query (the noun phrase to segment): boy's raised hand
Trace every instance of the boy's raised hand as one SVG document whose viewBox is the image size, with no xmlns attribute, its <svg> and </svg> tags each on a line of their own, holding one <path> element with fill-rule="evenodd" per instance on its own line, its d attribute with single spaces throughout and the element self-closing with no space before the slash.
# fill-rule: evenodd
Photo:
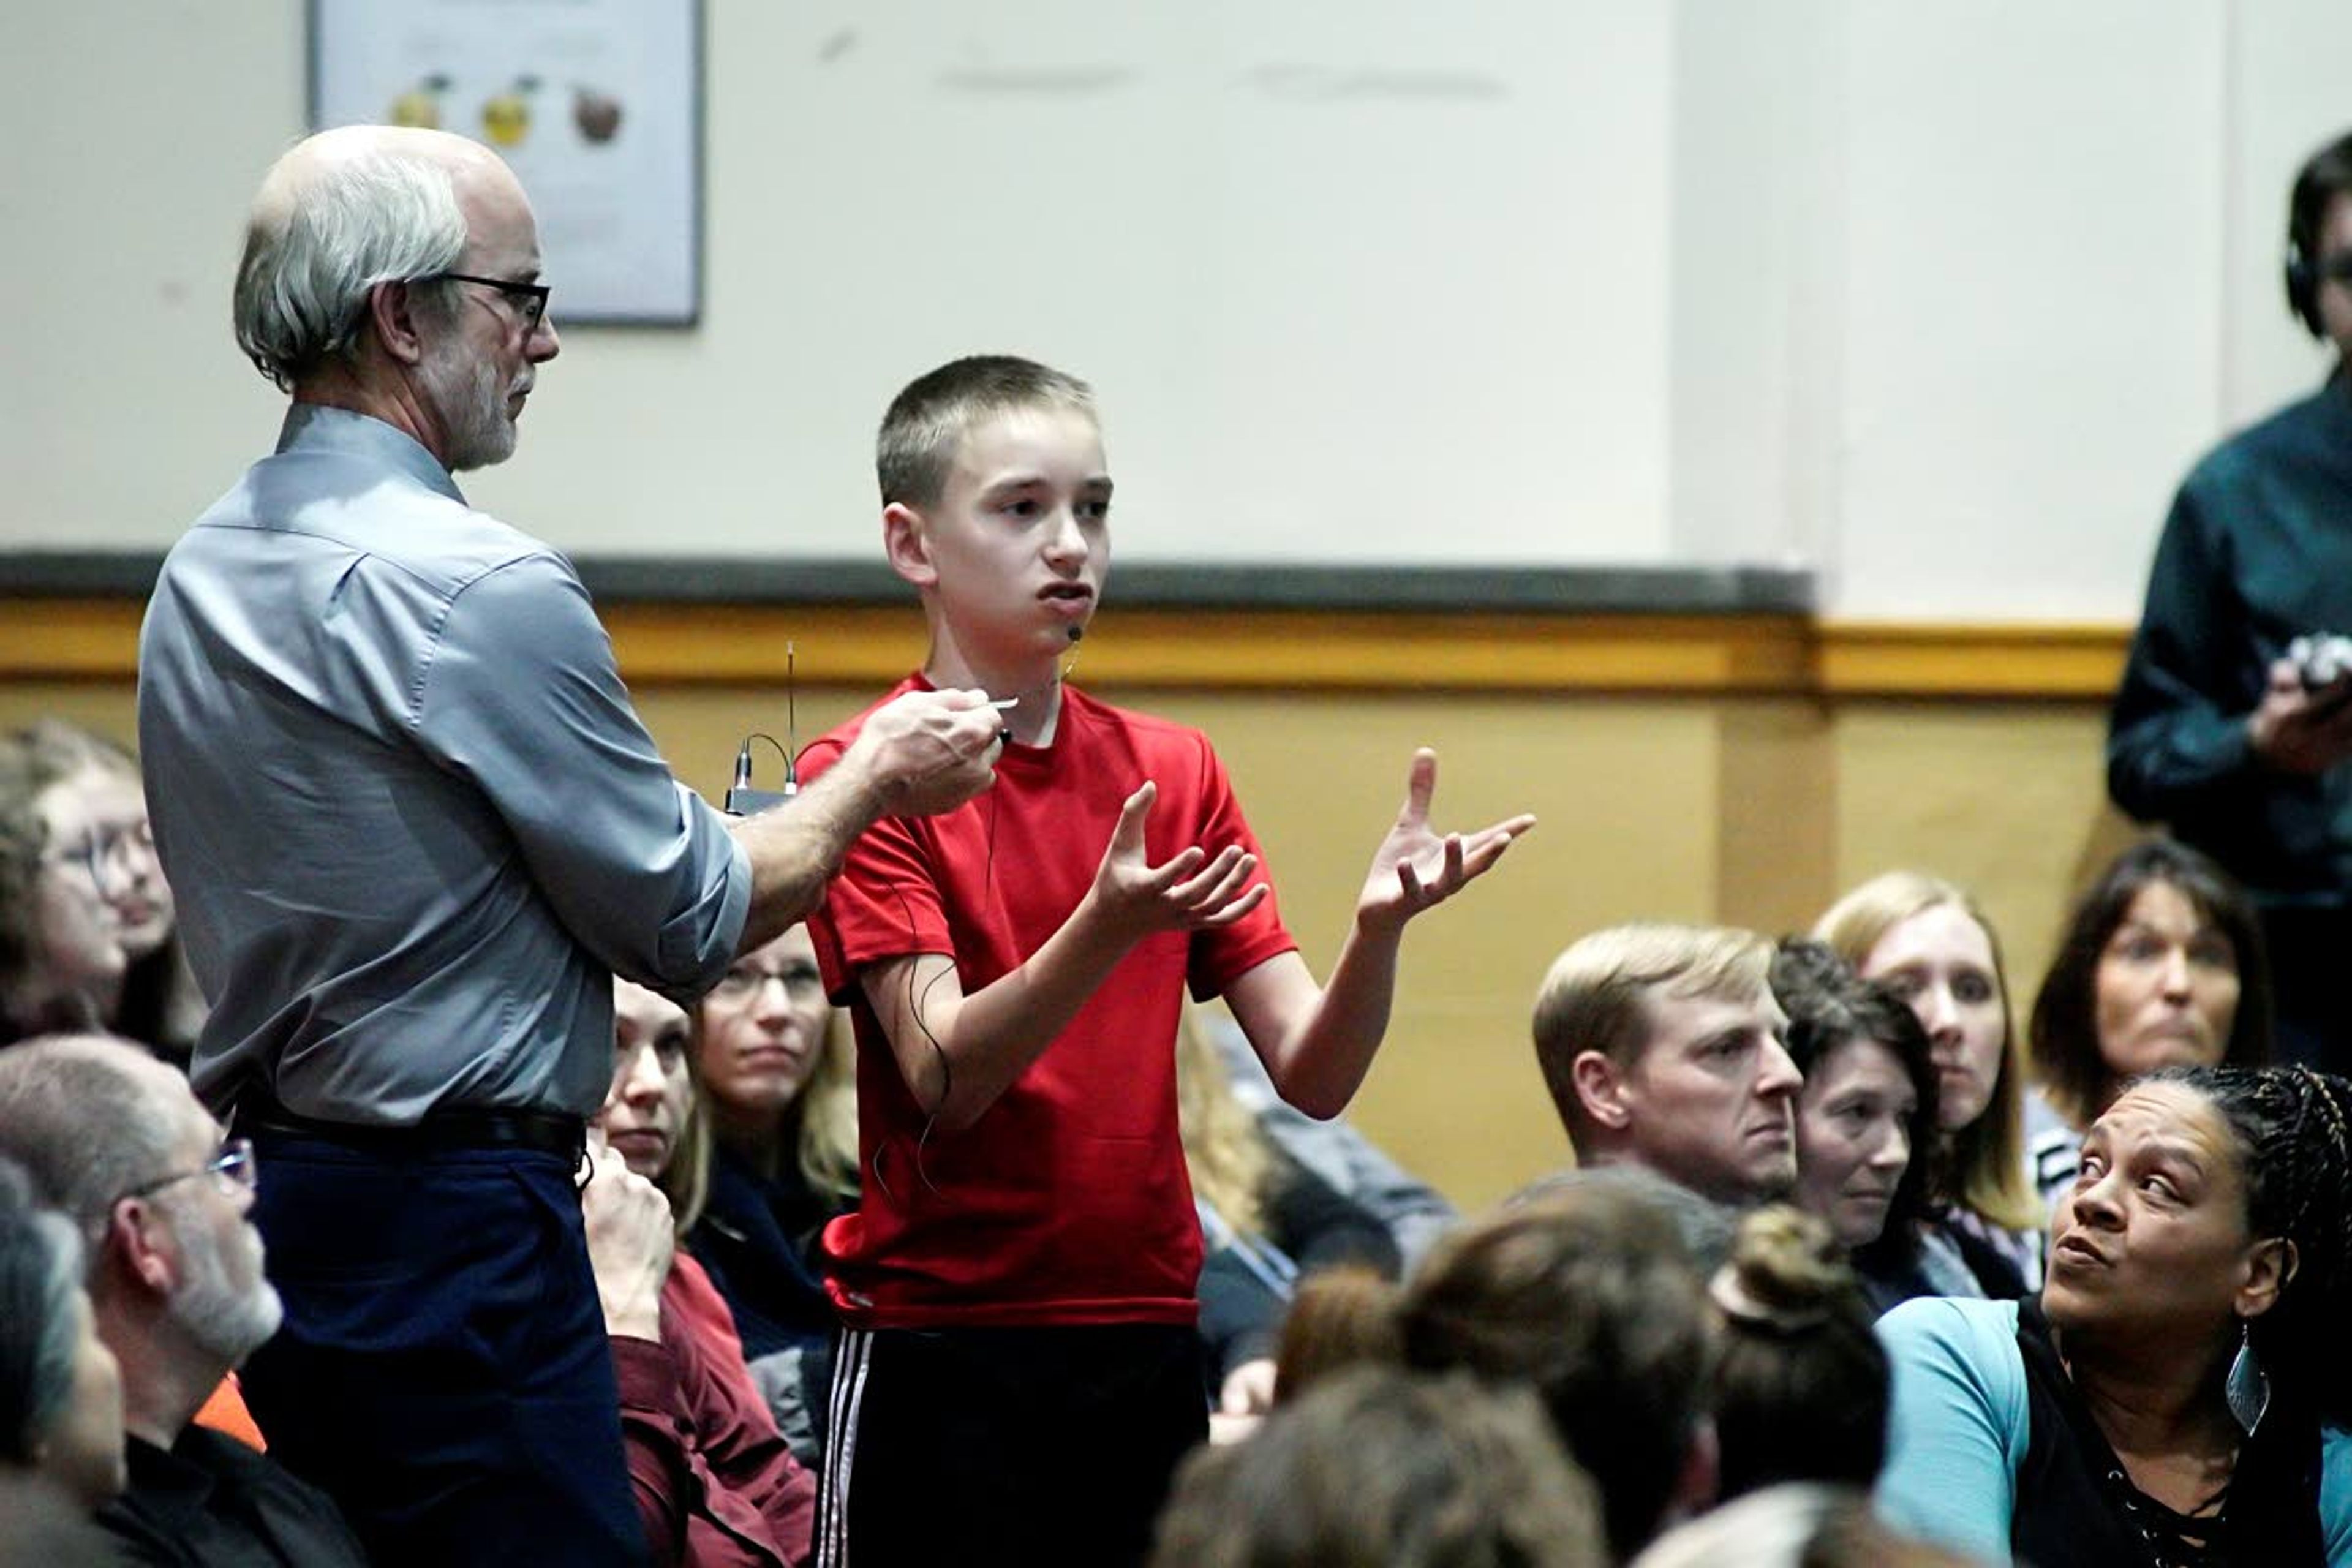
<svg viewBox="0 0 2352 1568">
<path fill-rule="evenodd" d="M 1267 894 L 1266 883 L 1248 884 L 1257 866 L 1255 857 L 1230 845 L 1212 859 L 1201 846 L 1189 847 L 1158 868 L 1148 864 L 1144 825 L 1156 797 L 1156 784 L 1149 780 L 1126 800 L 1089 895 L 1104 917 L 1129 935 L 1139 936 L 1160 931 L 1197 929 L 1231 923 L 1255 909 Z"/>
<path fill-rule="evenodd" d="M 1409 773 L 1407 797 L 1395 824 L 1377 850 L 1356 911 L 1359 926 L 1395 933 L 1416 914 L 1445 900 L 1491 868 L 1516 838 L 1533 828 L 1535 817 L 1523 814 L 1470 834 L 1436 835 L 1427 821 L 1436 777 L 1435 752 L 1424 747 L 1415 752 Z"/>
</svg>

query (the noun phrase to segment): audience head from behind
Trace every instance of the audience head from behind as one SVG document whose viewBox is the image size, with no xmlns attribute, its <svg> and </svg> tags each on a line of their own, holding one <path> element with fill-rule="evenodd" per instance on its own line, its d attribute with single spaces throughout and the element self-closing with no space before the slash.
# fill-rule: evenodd
<svg viewBox="0 0 2352 1568">
<path fill-rule="evenodd" d="M 2273 1005 L 2262 932 L 2252 902 L 2221 868 L 2197 850 L 2161 837 L 2133 846 L 2115 859 L 2073 908 L 2055 959 L 2034 1002 L 2028 1032 L 2033 1066 L 2048 1099 L 2074 1126 L 2085 1127 L 2138 1075 L 2168 1066 L 2261 1066 L 2270 1056 Z"/>
<path fill-rule="evenodd" d="M 1887 1361 L 1872 1331 L 1874 1315 L 1827 1223 L 1791 1206 L 1772 1205 L 1749 1212 L 1740 1223 L 1731 1259 L 1713 1275 L 1707 1294 L 1721 1328 L 1712 1401 L 1719 1451 L 1719 1494 L 1727 1499 L 1783 1481 L 1818 1481 L 1866 1489 L 1874 1483 L 1885 1455 L 1889 1401 Z"/>
<path fill-rule="evenodd" d="M 1897 1533 L 1875 1518 L 1867 1494 L 1853 1488 L 1810 1483 L 1783 1483 L 1744 1494 L 1666 1534 L 1633 1562 L 1629 1568 L 1971 1568 L 1974 1560 Z"/>
<path fill-rule="evenodd" d="M 1927 1031 L 1937 1077 L 1937 1116 L 1945 1154 L 1941 1194 L 2000 1227 L 2032 1231 L 2043 1220 L 2027 1170 L 2023 1113 L 2025 1070 L 2000 945 L 1992 924 L 1971 895 L 1953 882 L 1917 871 L 1897 870 L 1871 879 L 1843 896 L 1817 922 L 1812 932 L 1864 977 L 1884 984 L 1906 1002 Z"/>
<path fill-rule="evenodd" d="M 226 1374 L 276 1332 L 282 1310 L 264 1273 L 262 1241 L 248 1218 L 257 1174 L 249 1144 L 227 1138 L 178 1072 L 129 1042 L 101 1037 L 50 1037 L 0 1051 L 0 1152 L 23 1166 L 38 1199 L 64 1214 L 88 1241 L 88 1288 L 101 1335 L 121 1365 L 125 1425 L 131 1435 L 167 1448 Z"/>
<path fill-rule="evenodd" d="M 1529 1568 L 1601 1568 L 1611 1562 L 1594 1486 L 1561 1451 L 1531 1391 L 1486 1383 L 1465 1373 L 1426 1374 L 1392 1367 L 1360 1366 L 1340 1373 L 1276 1411 L 1244 1443 L 1197 1449 L 1179 1472 L 1150 1561 L 1158 1568 L 1475 1568 L 1508 1563 Z"/>
<path fill-rule="evenodd" d="M 1553 963 L 1537 996 L 1532 1028 L 1539 1064 L 1581 1165 L 1641 1165 L 1717 1202 L 1741 1205 L 1787 1195 L 1798 1176 L 1793 1107 L 1802 1081 L 1781 1040 L 1785 1019 L 1768 983 L 1772 949 L 1763 938 L 1744 931 L 1659 924 L 1622 926 L 1586 936 Z"/>
<path fill-rule="evenodd" d="M 605 1141 L 635 1174 L 656 1184 L 668 1199 L 677 1232 L 682 1236 L 699 1216 L 709 1184 L 709 1133 L 688 1067 L 694 1046 L 692 1019 L 686 1010 L 657 992 L 616 977 L 614 1002 L 615 1034 L 614 1070 L 605 1102 L 594 1120 Z"/>
<path fill-rule="evenodd" d="M 1318 1315 L 1321 1375 L 1337 1375 L 1349 1344 L 1423 1373 L 1466 1371 L 1494 1383 L 1528 1384 L 1541 1399 L 1557 1434 L 1601 1491 L 1612 1550 L 1626 1557 L 1672 1519 L 1706 1504 L 1714 1494 L 1714 1436 L 1706 1413 L 1714 1333 L 1703 1284 L 1674 1212 L 1633 1182 L 1596 1179 L 1562 1186 L 1448 1233 L 1403 1286 L 1383 1289 L 1362 1275 L 1318 1276 L 1302 1282 L 1292 1315 Z M 1322 1386 L 1304 1366 L 1286 1363 L 1279 1375 L 1284 1404 Z"/>
<path fill-rule="evenodd" d="M 262 374 L 300 403 L 343 407 L 393 423 L 452 472 L 498 464 L 514 452 L 518 420 L 540 366 L 561 350 L 540 278 L 540 244 L 530 204 L 508 166 L 480 142 L 437 130 L 350 125 L 304 139 L 272 165 L 252 205 L 233 304 L 237 342 Z"/>
<path fill-rule="evenodd" d="M 0 1454 L 17 1472 L 52 1484 L 89 1510 L 121 1491 L 124 1482 L 123 1407 L 119 1370 L 113 1355 L 99 1338 L 84 1283 L 84 1251 L 73 1224 L 62 1215 L 36 1204 L 30 1184 L 15 1163 L 0 1158 Z"/>
<path fill-rule="evenodd" d="M 1799 1178 L 1790 1201 L 1826 1222 L 1837 1244 L 1848 1252 L 1863 1252 L 1882 1243 L 1900 1248 L 1928 1205 L 1929 1169 L 1937 1152 L 1936 1111 L 1938 1083 L 1926 1031 L 1901 998 L 1880 984 L 1862 980 L 1822 942 L 1793 938 L 1781 942 L 1771 969 L 1774 992 L 1788 1016 L 1787 1048 L 1805 1080 L 1797 1109 Z"/>
</svg>

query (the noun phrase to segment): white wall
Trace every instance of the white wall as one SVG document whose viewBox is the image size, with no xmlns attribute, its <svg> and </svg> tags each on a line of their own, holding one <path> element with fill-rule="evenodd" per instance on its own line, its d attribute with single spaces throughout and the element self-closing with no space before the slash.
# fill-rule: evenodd
<svg viewBox="0 0 2352 1568">
<path fill-rule="evenodd" d="M 1378 0 L 1107 7 L 1077 0 L 805 5 L 709 0 L 707 309 L 693 332 L 573 329 L 532 405 L 520 458 L 468 484 L 477 499 L 576 551 L 866 554 L 874 548 L 866 450 L 879 406 L 906 376 L 955 353 L 1003 345 L 1067 363 L 1104 392 L 1127 558 L 1344 561 L 1812 561 L 1837 614 L 1952 619 L 2128 619 L 2169 487 L 2203 445 L 2316 378 L 2320 359 L 2279 308 L 2274 273 L 2285 183 L 2302 153 L 2350 118 L 2331 71 L 2352 47 L 2352 11 L 2320 0 Z M 278 399 L 236 357 L 224 325 L 241 208 L 262 168 L 302 128 L 303 6 L 85 0 L 9 9 L 1 29 L 0 283 L 19 305 L 0 326 L 0 545 L 158 548 L 270 437 Z"/>
</svg>

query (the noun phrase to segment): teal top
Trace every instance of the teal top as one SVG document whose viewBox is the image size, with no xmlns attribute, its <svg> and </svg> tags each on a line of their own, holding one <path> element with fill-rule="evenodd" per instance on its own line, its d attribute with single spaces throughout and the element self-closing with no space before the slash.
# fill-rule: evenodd
<svg viewBox="0 0 2352 1568">
<path fill-rule="evenodd" d="M 2018 1343 L 2018 1305 L 2013 1301 L 1922 1299 L 1902 1304 L 1879 1320 L 1877 1331 L 1889 1358 L 1892 1380 L 1888 1455 L 1874 1494 L 1877 1511 L 1894 1528 L 1992 1563 L 2008 1564 L 2019 1468 L 2029 1447 L 2029 1401 L 2023 1356 Z M 2329 1568 L 2352 1566 L 2352 1435 L 2331 1426 L 2323 1429 L 2320 1500 L 2323 1539 Z"/>
</svg>

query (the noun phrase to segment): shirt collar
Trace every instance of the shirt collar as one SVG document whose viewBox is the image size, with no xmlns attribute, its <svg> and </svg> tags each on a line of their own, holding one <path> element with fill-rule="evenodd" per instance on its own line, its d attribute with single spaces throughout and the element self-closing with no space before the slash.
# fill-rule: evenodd
<svg viewBox="0 0 2352 1568">
<path fill-rule="evenodd" d="M 331 452 L 363 457 L 403 471 L 415 479 L 459 504 L 467 504 L 453 477 L 428 450 L 408 435 L 381 419 L 348 409 L 313 403 L 297 402 L 289 405 L 276 450 L 281 454 L 300 451 Z"/>
</svg>

